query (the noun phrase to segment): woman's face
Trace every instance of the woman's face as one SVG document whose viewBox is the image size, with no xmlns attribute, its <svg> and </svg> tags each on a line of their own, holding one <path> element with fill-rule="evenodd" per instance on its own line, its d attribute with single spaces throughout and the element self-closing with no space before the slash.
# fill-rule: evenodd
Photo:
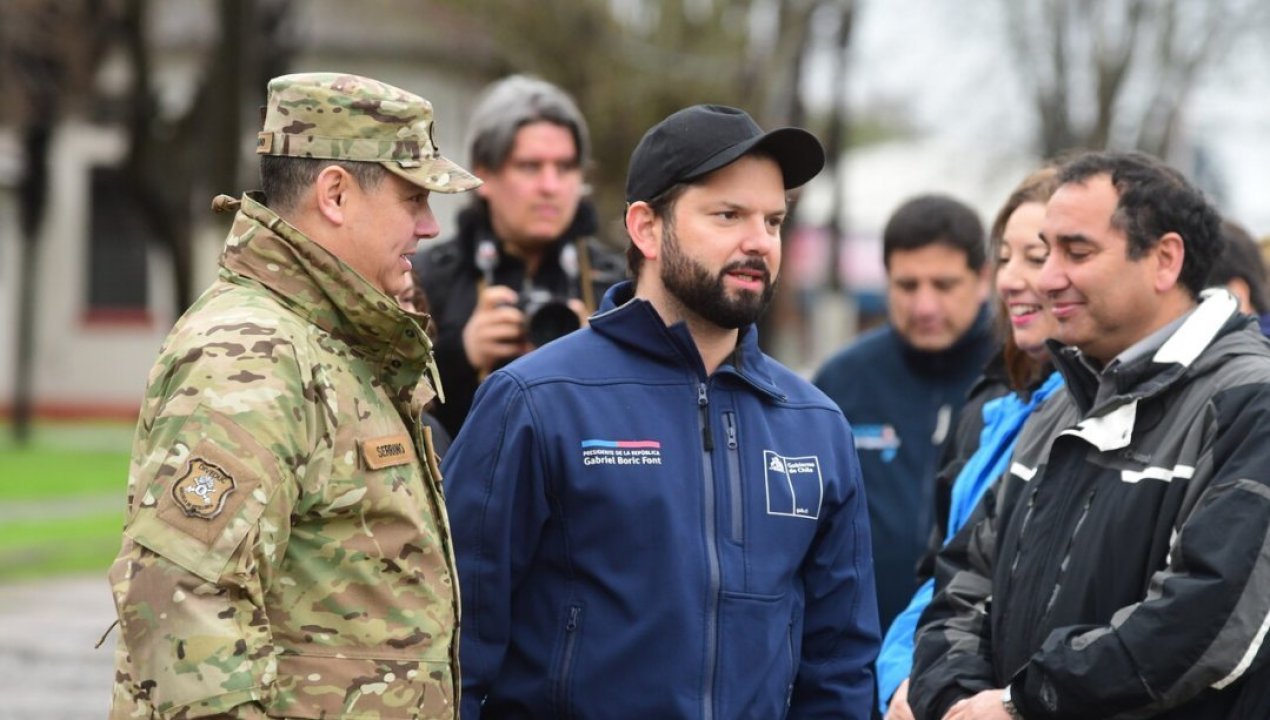
<svg viewBox="0 0 1270 720">
<path fill-rule="evenodd" d="M 1036 282 L 1048 252 L 1047 245 L 1038 237 L 1046 206 L 1038 202 L 1029 202 L 1019 206 L 1008 218 L 996 260 L 996 288 L 1005 308 L 1015 343 L 1022 350 L 1038 360 L 1044 358 L 1047 352 L 1044 341 L 1056 333 L 1056 322 L 1044 301 L 1044 296 L 1037 288 Z"/>
</svg>

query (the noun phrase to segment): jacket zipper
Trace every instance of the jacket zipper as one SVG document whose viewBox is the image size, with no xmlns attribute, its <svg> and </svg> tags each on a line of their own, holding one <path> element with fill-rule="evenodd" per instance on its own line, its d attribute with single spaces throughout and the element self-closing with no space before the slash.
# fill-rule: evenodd
<svg viewBox="0 0 1270 720">
<path fill-rule="evenodd" d="M 740 471 L 738 432 L 735 412 L 730 411 L 723 413 L 726 428 L 727 442 L 727 464 L 731 505 L 731 540 L 739 544 L 744 542 L 743 531 L 743 513 L 742 490 Z"/>
<path fill-rule="evenodd" d="M 786 696 L 786 714 L 792 703 L 792 694 L 794 690 L 794 685 L 797 674 L 797 663 L 794 654 L 793 634 L 794 630 L 794 623 L 792 619 L 787 626 L 787 647 L 790 664 L 790 670 Z"/>
<path fill-rule="evenodd" d="M 715 508 L 715 492 L 712 459 L 714 445 L 710 427 L 709 403 L 706 383 L 699 382 L 697 400 L 703 443 L 704 523 L 709 580 L 705 626 L 706 651 L 703 677 L 702 710 L 702 720 L 713 720 L 713 693 L 715 669 L 717 658 L 717 622 L 719 598 L 719 590 L 721 583 L 718 553 Z"/>
<path fill-rule="evenodd" d="M 577 631 L 582 608 L 576 604 L 569 607 L 569 614 L 565 629 L 566 635 L 561 664 L 561 669 L 557 694 L 557 709 L 561 717 L 568 717 L 572 716 L 569 700 L 569 682 L 572 666 L 572 658 L 577 637 Z"/>
<path fill-rule="evenodd" d="M 1096 490 L 1091 490 L 1086 497 L 1080 515 L 1075 524 L 1068 539 L 1064 555 L 1059 567 L 1053 589 L 1042 613 L 1042 617 L 1048 618 L 1061 589 L 1071 557 L 1072 547 L 1078 534 L 1085 520 L 1088 516 Z"/>
</svg>

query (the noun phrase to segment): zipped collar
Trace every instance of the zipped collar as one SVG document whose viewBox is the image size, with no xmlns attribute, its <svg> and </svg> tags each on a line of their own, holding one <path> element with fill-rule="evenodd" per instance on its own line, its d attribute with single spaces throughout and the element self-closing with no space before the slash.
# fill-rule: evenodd
<svg viewBox="0 0 1270 720">
<path fill-rule="evenodd" d="M 659 362 L 688 369 L 701 383 L 708 380 L 700 354 L 686 324 L 682 321 L 668 326 L 649 301 L 634 297 L 634 284 L 629 280 L 615 284 L 605 294 L 598 313 L 589 320 L 591 329 L 633 353 L 649 357 Z M 740 330 L 736 349 L 716 372 L 715 376 L 728 375 L 734 376 L 757 391 L 779 401 L 785 400 L 786 396 L 772 379 L 771 362 L 759 349 L 757 328 L 752 324 Z"/>
<path fill-rule="evenodd" d="M 908 366 L 921 375 L 932 377 L 941 377 L 964 367 L 969 357 L 973 357 L 972 348 L 993 343 L 992 332 L 992 312 L 987 303 L 981 305 L 971 326 L 947 348 L 936 351 L 921 350 L 911 345 L 895 330 L 894 337 L 900 347 L 901 354 Z"/>
<path fill-rule="evenodd" d="M 291 311 L 343 342 L 377 369 L 377 375 L 396 391 L 413 388 L 422 373 L 427 372 L 438 395 L 442 391 L 432 356 L 432 345 L 422 328 L 427 316 L 410 314 L 339 259 L 262 204 L 261 199 L 250 192 L 242 197 L 221 257 L 221 278 L 236 285 L 252 280 L 273 292 Z"/>
<path fill-rule="evenodd" d="M 1230 355 L 1242 354 L 1238 346 L 1222 346 L 1217 353 L 1209 350 L 1221 339 L 1247 326 L 1251 320 L 1238 314 L 1238 303 L 1229 292 L 1221 289 L 1210 289 L 1201 294 L 1201 302 L 1182 324 L 1153 351 L 1134 358 L 1103 373 L 1095 372 L 1077 348 L 1062 345 L 1053 340 L 1047 341 L 1056 366 L 1064 375 L 1070 392 L 1083 416 L 1103 413 L 1115 407 L 1157 394 L 1185 376 L 1203 374 Z M 1095 406 L 1100 387 L 1106 385 L 1101 394 L 1106 399 Z"/>
</svg>

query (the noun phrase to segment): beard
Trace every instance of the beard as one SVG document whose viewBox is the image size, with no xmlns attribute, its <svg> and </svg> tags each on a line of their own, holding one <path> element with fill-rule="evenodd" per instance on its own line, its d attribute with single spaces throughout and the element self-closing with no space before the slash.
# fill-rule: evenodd
<svg viewBox="0 0 1270 720">
<path fill-rule="evenodd" d="M 711 323 L 725 329 L 739 329 L 755 322 L 770 302 L 774 292 L 774 285 L 767 264 L 758 258 L 752 258 L 728 264 L 715 276 L 694 259 L 683 253 L 672 224 L 666 224 L 660 278 L 664 287 L 684 308 Z M 736 297 L 729 296 L 723 280 L 727 274 L 741 268 L 762 273 L 763 292 L 740 291 Z"/>
</svg>

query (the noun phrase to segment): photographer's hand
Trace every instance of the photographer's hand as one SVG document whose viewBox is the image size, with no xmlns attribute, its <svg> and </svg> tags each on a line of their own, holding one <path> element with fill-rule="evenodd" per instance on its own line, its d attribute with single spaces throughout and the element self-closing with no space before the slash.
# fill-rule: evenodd
<svg viewBox="0 0 1270 720">
<path fill-rule="evenodd" d="M 516 307 L 518 296 L 516 292 L 507 286 L 498 285 L 485 288 L 478 297 L 476 306 L 463 331 L 462 337 L 465 354 L 469 363 L 482 377 L 504 361 L 512 359 L 526 353 L 529 348 L 524 336 L 524 313 Z"/>
</svg>

